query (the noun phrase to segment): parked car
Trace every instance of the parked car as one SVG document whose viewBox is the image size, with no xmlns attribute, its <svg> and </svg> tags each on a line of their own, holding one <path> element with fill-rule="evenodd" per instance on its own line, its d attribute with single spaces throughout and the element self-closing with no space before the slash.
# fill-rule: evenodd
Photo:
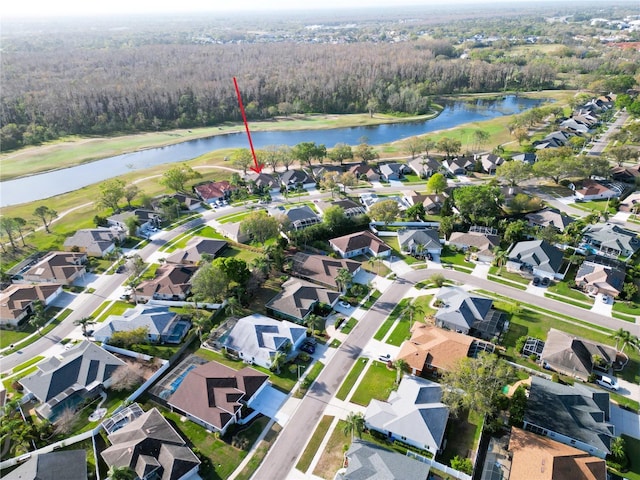
<svg viewBox="0 0 640 480">
<path fill-rule="evenodd" d="M 602 298 L 602 302 L 605 304 L 609 304 L 610 298 L 608 295 L 603 295 Z"/>
<path fill-rule="evenodd" d="M 533 284 L 534 286 L 538 286 L 540 285 L 540 281 L 541 281 L 539 277 L 534 277 L 533 280 Z"/>
<path fill-rule="evenodd" d="M 123 273 L 125 270 L 125 266 L 123 265 L 121 265 L 117 267 L 116 272 L 117 273 Z"/>
<path fill-rule="evenodd" d="M 432 261 L 433 259 L 433 255 L 431 253 L 427 252 L 426 256 L 427 260 Z"/>
<path fill-rule="evenodd" d="M 311 354 L 315 353 L 315 345 L 312 344 L 308 342 L 306 342 L 299 348 L 303 351 L 307 353 Z"/>
<path fill-rule="evenodd" d="M 543 286 L 545 287 L 550 285 L 550 279 L 547 277 L 543 277 L 541 281 L 541 286 Z"/>
<path fill-rule="evenodd" d="M 611 377 L 604 375 L 596 375 L 596 379 L 595 382 L 596 384 L 608 389 L 617 391 L 619 388 L 619 386 L 615 378 L 616 377 Z"/>
<path fill-rule="evenodd" d="M 351 308 L 351 304 L 345 301 L 340 301 L 339 304 L 341 307 L 346 308 Z"/>
<path fill-rule="evenodd" d="M 391 359 L 390 354 L 386 354 L 384 355 L 380 355 L 378 358 L 378 360 L 382 362 L 387 363 L 392 360 Z"/>
</svg>

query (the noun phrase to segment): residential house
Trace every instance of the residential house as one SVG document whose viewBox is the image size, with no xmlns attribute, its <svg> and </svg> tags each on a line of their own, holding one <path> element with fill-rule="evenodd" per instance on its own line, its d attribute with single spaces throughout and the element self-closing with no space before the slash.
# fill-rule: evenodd
<svg viewBox="0 0 640 480">
<path fill-rule="evenodd" d="M 411 338 L 403 342 L 396 359 L 405 361 L 413 375 L 419 376 L 436 374 L 453 369 L 460 360 L 470 356 L 470 351 L 475 339 L 469 336 L 422 323 L 417 321 L 411 329 Z"/>
<path fill-rule="evenodd" d="M 524 429 L 540 435 L 546 436 L 566 445 L 569 445 L 602 459 L 610 452 L 610 443 L 615 434 L 614 426 L 610 422 L 610 401 L 608 392 L 595 389 L 579 384 L 571 386 L 553 382 L 536 376 L 532 376 L 524 419 Z"/>
<path fill-rule="evenodd" d="M 111 446 L 102 451 L 101 455 L 108 467 L 128 467 L 134 471 L 137 479 L 146 480 L 186 480 L 197 474 L 201 462 L 189 447 L 186 442 L 156 408 L 153 408 L 121 428 L 107 435 Z"/>
<path fill-rule="evenodd" d="M 442 169 L 442 165 L 440 161 L 430 157 L 424 156 L 407 161 L 407 165 L 421 178 L 425 179 L 431 177 L 435 173 L 439 173 Z"/>
<path fill-rule="evenodd" d="M 306 327 L 284 320 L 277 320 L 258 314 L 254 314 L 242 318 L 241 317 L 220 343 L 220 348 L 226 348 L 230 354 L 236 355 L 246 363 L 254 364 L 268 369 L 272 367 L 274 358 L 278 352 L 282 352 L 288 357 L 296 355 L 296 350 L 307 340 Z"/>
<path fill-rule="evenodd" d="M 404 164 L 396 163 L 387 163 L 379 166 L 380 174 L 383 179 L 388 182 L 391 181 L 398 181 L 404 178 L 404 174 L 407 173 L 407 168 Z"/>
<path fill-rule="evenodd" d="M 616 349 L 608 346 L 593 342 L 589 340 L 573 336 L 558 330 L 550 328 L 540 359 L 541 363 L 547 368 L 568 376 L 575 377 L 587 381 L 595 366 L 594 357 L 597 356 L 606 371 L 616 359 Z"/>
<path fill-rule="evenodd" d="M 413 191 L 404 193 L 404 198 L 409 205 L 414 206 L 412 205 L 422 204 L 426 214 L 439 214 L 445 200 L 449 196 L 444 192 L 437 194 L 420 194 Z"/>
<path fill-rule="evenodd" d="M 222 201 L 227 200 L 231 197 L 231 192 L 237 188 L 233 186 L 227 181 L 220 181 L 216 182 L 209 182 L 194 186 L 193 189 L 194 193 L 203 201 L 210 204 Z"/>
<path fill-rule="evenodd" d="M 510 248 L 507 254 L 507 270 L 512 271 L 530 274 L 534 276 L 552 279 L 562 279 L 565 275 L 560 271 L 563 264 L 563 252 L 545 240 L 531 240 L 518 242 Z"/>
<path fill-rule="evenodd" d="M 505 314 L 492 308 L 493 300 L 483 297 L 473 296 L 459 287 L 442 287 L 436 298 L 444 306 L 435 314 L 436 325 L 442 328 L 484 339 L 491 339 L 501 334 L 508 326 Z"/>
<path fill-rule="evenodd" d="M 185 300 L 191 289 L 191 279 L 198 267 L 192 265 L 169 265 L 171 264 L 158 267 L 155 273 L 155 278 L 143 281 L 135 290 L 138 301 L 147 301 L 151 299 L 160 300 Z"/>
<path fill-rule="evenodd" d="M 619 211 L 637 214 L 640 214 L 640 191 L 636 191 L 628 196 L 620 203 L 619 207 Z"/>
<path fill-rule="evenodd" d="M 265 304 L 266 312 L 277 317 L 294 321 L 302 324 L 313 311 L 316 306 L 321 303 L 333 307 L 337 302 L 340 296 L 339 292 L 296 278 L 289 278 L 281 287 L 282 291 Z"/>
<path fill-rule="evenodd" d="M 363 231 L 335 238 L 329 240 L 332 249 L 342 256 L 342 258 L 351 258 L 360 255 L 368 255 L 376 257 L 387 257 L 391 255 L 391 247 L 390 247 L 368 230 Z"/>
<path fill-rule="evenodd" d="M 442 249 L 442 245 L 437 230 L 427 229 L 402 229 L 398 231 L 398 241 L 401 252 L 416 256 L 425 256 L 428 254 L 440 256 Z"/>
<path fill-rule="evenodd" d="M 12 284 L 0 293 L 0 325 L 7 325 L 18 326 L 34 312 L 34 303 L 39 300 L 45 306 L 49 305 L 63 292 L 61 284 L 36 284 L 32 285 L 24 284 Z"/>
<path fill-rule="evenodd" d="M 106 218 L 109 227 L 121 229 L 128 232 L 130 235 L 134 235 L 138 232 L 129 232 L 127 222 L 129 218 L 136 218 L 138 226 L 138 230 L 143 230 L 160 227 L 162 220 L 160 215 L 154 210 L 136 209 L 134 210 L 121 212 L 110 216 Z"/>
<path fill-rule="evenodd" d="M 557 131 L 549 133 L 545 138 L 540 140 L 533 142 L 534 147 L 538 150 L 542 149 L 551 148 L 556 148 L 568 145 L 571 137 L 576 136 L 572 132 L 562 131 Z"/>
<path fill-rule="evenodd" d="M 216 224 L 216 228 L 219 233 L 225 237 L 235 242 L 240 243 L 244 243 L 250 240 L 250 236 L 242 232 L 240 226 L 240 222 L 230 222 L 228 223 L 220 223 Z"/>
<path fill-rule="evenodd" d="M 172 409 L 178 411 L 194 422 L 213 432 L 218 432 L 223 436 L 229 426 L 239 421 L 242 417 L 242 406 L 251 408 L 252 402 L 268 384 L 268 375 L 249 367 L 237 370 L 212 361 L 189 370 L 176 390 L 169 398 L 167 402 Z"/>
<path fill-rule="evenodd" d="M 609 295 L 615 298 L 622 292 L 625 276 L 625 263 L 609 257 L 604 257 L 596 255 L 591 255 L 586 258 L 580 266 L 576 275 L 575 281 L 577 286 L 581 288 L 588 294 L 594 296 L 598 294 Z"/>
<path fill-rule="evenodd" d="M 163 195 L 155 198 L 151 203 L 152 207 L 156 212 L 162 210 L 161 202 L 165 199 L 170 198 L 176 200 L 178 204 L 180 210 L 193 211 L 202 206 L 201 199 L 181 193 L 175 193 L 170 195 Z"/>
<path fill-rule="evenodd" d="M 574 194 L 576 198 L 585 201 L 605 199 L 615 198 L 619 198 L 624 191 L 625 187 L 619 183 L 591 180 L 583 180 L 582 188 L 574 190 Z"/>
<path fill-rule="evenodd" d="M 313 167 L 311 170 L 312 177 L 318 181 L 326 176 L 336 179 L 344 172 L 342 166 L 326 164 L 328 165 L 321 165 Z"/>
<path fill-rule="evenodd" d="M 590 455 L 579 449 L 555 441 L 548 437 L 541 436 L 512 426 L 508 449 L 511 454 L 511 465 L 508 480 L 607 480 L 606 462 L 602 459 Z"/>
<path fill-rule="evenodd" d="M 93 229 L 83 229 L 79 230 L 73 235 L 65 240 L 63 246 L 65 251 L 71 251 L 85 253 L 89 256 L 96 257 L 103 257 L 111 252 L 115 250 L 116 246 L 126 239 L 126 232 L 119 228 L 97 228 Z"/>
<path fill-rule="evenodd" d="M 93 336 L 96 341 L 107 343 L 115 332 L 121 332 L 130 331 L 139 328 L 148 328 L 148 341 L 152 343 L 165 343 L 176 344 L 180 343 L 187 333 L 190 327 L 191 323 L 165 306 L 145 305 L 139 304 L 135 308 L 127 309 L 122 315 L 111 315 L 95 329 Z"/>
<path fill-rule="evenodd" d="M 349 172 L 353 173 L 358 179 L 363 179 L 370 182 L 380 182 L 380 176 L 378 172 L 371 166 L 364 163 L 360 163 L 349 168 Z"/>
<path fill-rule="evenodd" d="M 367 211 L 374 205 L 379 202 L 387 201 L 392 200 L 396 202 L 400 210 L 403 210 L 407 208 L 407 206 L 403 197 L 397 195 L 380 197 L 374 193 L 367 193 L 361 194 L 359 196 L 360 201 Z"/>
<path fill-rule="evenodd" d="M 340 200 L 335 200 L 328 203 L 326 202 L 320 202 L 316 204 L 320 209 L 323 213 L 329 207 L 337 206 L 343 209 L 345 217 L 350 218 L 367 214 L 366 213 L 366 209 L 360 204 L 352 200 L 348 199 L 338 199 Z"/>
<path fill-rule="evenodd" d="M 280 178 L 281 185 L 290 190 L 294 190 L 298 188 L 306 189 L 315 187 L 316 183 L 314 179 L 308 175 L 305 171 L 301 170 L 288 170 L 281 173 Z"/>
<path fill-rule="evenodd" d="M 245 180 L 250 186 L 252 192 L 261 191 L 265 193 L 275 194 L 279 192 L 281 185 L 279 179 L 275 175 L 269 174 L 263 172 L 259 173 L 252 172 L 245 176 Z M 252 188 L 253 184 L 256 188 Z"/>
<path fill-rule="evenodd" d="M 640 178 L 640 164 L 629 167 L 625 166 L 615 166 L 611 168 L 611 175 L 614 180 L 623 182 L 628 183 L 635 183 L 637 178 Z"/>
<path fill-rule="evenodd" d="M 429 477 L 430 465 L 414 459 L 408 456 L 384 448 L 379 445 L 366 442 L 355 438 L 345 455 L 346 468 L 337 473 L 334 480 L 381 480 L 381 474 L 385 480 L 427 480 Z"/>
<path fill-rule="evenodd" d="M 572 117 L 561 122 L 559 126 L 561 130 L 566 130 L 573 133 L 581 135 L 591 133 L 591 128 L 574 117 Z"/>
<path fill-rule="evenodd" d="M 46 453 L 32 453 L 28 455 L 29 459 L 7 474 L 3 476 L 3 480 L 88 480 L 87 467 L 87 452 L 83 449 L 75 449 L 77 450 L 57 451 Z"/>
<path fill-rule="evenodd" d="M 353 278 L 361 269 L 361 263 L 346 259 L 337 259 L 322 255 L 315 255 L 298 252 L 292 258 L 291 275 L 306 280 L 323 285 L 329 288 L 335 289 L 344 288 L 344 285 L 338 285 L 337 280 L 340 269 L 346 269 Z"/>
<path fill-rule="evenodd" d="M 585 228 L 582 239 L 585 244 L 598 251 L 593 253 L 600 253 L 609 256 L 616 256 L 631 257 L 640 247 L 640 239 L 636 233 L 613 224 L 609 223 L 604 224 L 600 223 L 594 225 L 590 225 Z"/>
<path fill-rule="evenodd" d="M 528 221 L 529 225 L 533 227 L 552 227 L 562 232 L 567 226 L 575 221 L 572 217 L 564 214 L 558 210 L 550 208 L 544 208 L 543 210 L 525 215 L 525 217 Z"/>
<path fill-rule="evenodd" d="M 492 153 L 482 155 L 478 155 L 476 161 L 480 162 L 482 166 L 483 171 L 488 174 L 493 175 L 496 173 L 497 167 L 501 165 L 506 161 L 501 157 Z"/>
<path fill-rule="evenodd" d="M 461 157 L 450 158 L 443 160 L 443 165 L 451 174 L 456 175 L 466 175 L 469 171 L 473 171 L 475 167 L 475 163 L 472 157 L 461 156 Z"/>
<path fill-rule="evenodd" d="M 195 236 L 190 238 L 184 249 L 178 250 L 166 258 L 166 263 L 189 265 L 198 265 L 204 258 L 213 259 L 219 256 L 229 244 L 225 241 Z"/>
<path fill-rule="evenodd" d="M 53 283 L 69 285 L 86 274 L 86 267 L 87 257 L 86 253 L 70 252 L 50 252 L 25 271 L 13 277 L 12 280 L 15 283 Z"/>
<path fill-rule="evenodd" d="M 85 340 L 71 349 L 63 352 L 59 355 L 48 358 L 37 365 L 37 371 L 18 380 L 25 390 L 25 395 L 32 395 L 42 404 L 35 410 L 41 417 L 54 421 L 59 414 L 66 408 L 75 408 L 81 401 L 96 397 L 103 389 L 107 389 L 111 384 L 113 374 L 118 367 L 125 365 L 123 361 L 113 355 L 92 342 Z"/>
<path fill-rule="evenodd" d="M 520 153 L 522 154 L 517 154 L 512 156 L 513 161 L 514 160 L 519 161 L 532 165 L 537 161 L 537 157 L 535 153 Z"/>
<path fill-rule="evenodd" d="M 377 431 L 387 436 L 390 441 L 398 440 L 415 447 L 429 452 L 434 455 L 440 451 L 449 414 L 449 408 L 441 402 L 442 392 L 440 385 L 425 379 L 404 375 L 396 391 L 392 391 L 387 401 L 371 400 L 365 412 L 365 425 L 368 429 Z"/>
<path fill-rule="evenodd" d="M 304 204 L 303 206 L 291 208 L 283 212 L 279 209 L 274 209 L 269 212 L 272 216 L 278 217 L 284 215 L 288 221 L 291 229 L 296 230 L 300 230 L 309 226 L 317 224 L 321 222 L 319 217 L 312 208 Z"/>
<path fill-rule="evenodd" d="M 456 248 L 466 251 L 472 250 L 478 261 L 485 262 L 491 262 L 495 259 L 494 249 L 500 245 L 500 238 L 496 230 L 490 229 L 491 230 L 479 231 L 459 232 L 452 232 L 449 239 L 448 244 Z"/>
</svg>

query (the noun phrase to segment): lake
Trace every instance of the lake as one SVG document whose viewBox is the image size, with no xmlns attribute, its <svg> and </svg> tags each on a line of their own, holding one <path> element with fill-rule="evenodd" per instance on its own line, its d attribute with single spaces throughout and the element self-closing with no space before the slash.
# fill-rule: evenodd
<svg viewBox="0 0 640 480">
<path fill-rule="evenodd" d="M 248 148 L 248 141 L 245 133 L 234 133 L 193 140 L 169 146 L 144 150 L 111 157 L 77 166 L 7 181 L 0 182 L 0 207 L 40 200 L 71 191 L 120 175 L 162 164 L 186 161 L 215 150 L 234 148 Z M 487 120 L 502 116 L 516 114 L 541 104 L 544 100 L 528 99 L 510 95 L 498 100 L 479 100 L 471 102 L 448 102 L 438 117 L 421 121 L 372 126 L 321 130 L 277 131 L 253 132 L 252 137 L 255 149 L 270 145 L 295 145 L 302 142 L 315 142 L 331 148 L 338 143 L 357 145 L 362 137 L 367 137 L 369 143 L 373 145 L 388 143 L 431 132 L 456 127 L 467 123 Z"/>
</svg>

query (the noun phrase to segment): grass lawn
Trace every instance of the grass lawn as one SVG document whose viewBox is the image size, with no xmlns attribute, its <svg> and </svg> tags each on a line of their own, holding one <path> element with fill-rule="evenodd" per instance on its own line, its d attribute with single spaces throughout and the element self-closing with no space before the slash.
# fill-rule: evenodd
<svg viewBox="0 0 640 480">
<path fill-rule="evenodd" d="M 331 424 L 334 418 L 333 416 L 324 415 L 320 421 L 301 456 L 296 464 L 296 468 L 304 473 L 308 470 L 314 457 L 326 435 Z"/>
<path fill-rule="evenodd" d="M 500 271 L 500 267 L 496 266 L 491 266 L 489 269 L 489 274 L 504 278 L 513 282 L 525 285 L 527 285 L 530 283 L 529 279 L 525 278 L 518 274 L 513 272 L 509 272 L 503 267 Z"/>
<path fill-rule="evenodd" d="M 45 336 L 51 331 L 72 313 L 72 310 L 68 308 L 60 311 L 60 308 L 54 307 L 48 307 L 46 310 L 46 314 L 48 321 L 54 317 L 55 318 L 42 328 L 39 335 L 35 335 L 23 340 L 13 343 L 14 347 L 6 351 L 5 354 L 11 354 L 37 341 L 41 336 Z M 31 327 L 30 327 L 25 331 L 29 331 Z M 12 345 L 10 344 L 6 346 Z"/>
<path fill-rule="evenodd" d="M 320 374 L 325 365 L 322 362 L 318 361 L 313 364 L 313 365 L 298 388 L 294 395 L 297 398 L 302 398 L 306 393 L 308 389 L 311 385 L 317 378 Z"/>
<path fill-rule="evenodd" d="M 111 303 L 108 307 L 104 308 L 105 303 L 109 303 L 109 300 L 100 306 L 98 311 L 102 312 L 99 315 L 94 317 L 96 322 L 102 322 L 111 315 L 121 315 L 127 310 L 134 307 L 131 303 L 123 301 L 115 301 Z"/>
<path fill-rule="evenodd" d="M 15 330 L 11 330 L 3 329 L 0 330 L 0 348 L 5 348 L 11 345 L 19 342 L 33 333 L 35 333 L 35 328 L 31 326 L 27 323 L 24 324 L 24 330 L 19 331 Z"/>
<path fill-rule="evenodd" d="M 347 397 L 353 386 L 360 375 L 365 368 L 369 359 L 362 357 L 357 360 L 347 376 L 345 378 L 342 384 L 336 394 L 337 398 L 344 401 Z"/>
<path fill-rule="evenodd" d="M 473 413 L 460 412 L 458 418 L 450 417 L 445 434 L 447 444 L 445 450 L 436 458 L 442 464 L 449 465 L 451 459 L 458 455 L 463 458 L 470 458 L 472 451 L 477 449 L 482 427 L 482 418 Z"/>
<path fill-rule="evenodd" d="M 625 450 L 627 455 L 630 460 L 629 471 L 622 474 L 623 477 L 632 480 L 640 480 L 640 440 L 634 438 L 623 434 L 621 436 L 625 442 Z"/>
<path fill-rule="evenodd" d="M 455 265 L 471 269 L 475 268 L 475 264 L 465 261 L 465 254 L 461 252 L 453 251 L 450 247 L 445 245 L 442 250 L 441 256 L 440 257 L 441 263 L 445 264 L 449 263 Z"/>
<path fill-rule="evenodd" d="M 607 200 L 594 200 L 592 201 L 580 202 L 576 202 L 571 205 L 576 208 L 589 212 L 603 212 L 608 209 L 609 213 L 614 216 L 617 211 L 613 208 Z"/>
<path fill-rule="evenodd" d="M 22 378 L 27 376 L 34 372 L 39 368 L 34 365 L 23 370 L 18 374 L 3 380 L 3 385 L 8 395 L 9 394 L 17 394 L 18 392 L 13 388 L 12 383 L 16 382 Z M 22 394 L 19 395 L 22 396 Z"/>
<path fill-rule="evenodd" d="M 345 334 L 349 334 L 356 325 L 358 323 L 356 319 L 352 317 L 344 325 L 341 329 L 341 332 Z"/>
<path fill-rule="evenodd" d="M 580 301 L 569 299 L 565 297 L 559 296 L 553 293 L 549 292 L 545 292 L 544 295 L 545 297 L 557 300 L 580 308 L 589 309 L 591 308 L 591 305 L 584 303 Z"/>
<path fill-rule="evenodd" d="M 631 302 L 627 302 L 622 300 L 617 300 L 613 306 L 613 311 L 624 314 L 631 315 L 640 316 L 640 302 L 635 301 Z"/>
<path fill-rule="evenodd" d="M 180 349 L 181 345 L 164 345 L 142 344 L 136 344 L 131 347 L 131 350 L 140 353 L 167 360 L 169 359 Z"/>
<path fill-rule="evenodd" d="M 407 298 L 404 298 L 399 302 L 389 316 L 374 335 L 374 339 L 378 340 L 382 340 L 390 329 L 391 329 L 395 321 L 402 313 L 411 300 Z"/>
<path fill-rule="evenodd" d="M 224 224 L 224 223 L 241 222 L 245 218 L 253 213 L 265 209 L 256 209 L 249 211 L 243 212 L 239 212 L 223 216 L 217 219 L 219 223 Z"/>
<path fill-rule="evenodd" d="M 569 287 L 566 282 L 562 281 L 548 287 L 548 291 L 554 293 L 587 303 L 593 306 L 594 299 L 575 289 Z"/>
<path fill-rule="evenodd" d="M 366 309 L 370 309 L 373 305 L 378 299 L 381 295 L 382 294 L 378 290 L 374 290 L 364 303 L 362 304 L 362 308 Z"/>
<path fill-rule="evenodd" d="M 36 356 L 27 361 L 24 362 L 17 366 L 12 369 L 12 373 L 17 373 L 37 363 L 46 357 L 42 356 Z"/>
<path fill-rule="evenodd" d="M 367 407 L 371 399 L 377 399 L 382 401 L 386 401 L 389 395 L 395 386 L 396 373 L 395 369 L 388 369 L 386 364 L 374 360 L 370 365 L 366 372 L 364 377 L 351 398 L 351 402 Z"/>
<path fill-rule="evenodd" d="M 344 460 L 344 448 L 350 444 L 350 438 L 344 434 L 344 428 L 347 423 L 343 420 L 339 420 L 327 443 L 321 456 L 313 472 L 313 474 L 318 476 L 326 480 L 332 480 L 339 469 L 342 468 Z"/>
<path fill-rule="evenodd" d="M 254 473 L 259 467 L 271 446 L 275 441 L 282 428 L 279 424 L 274 423 L 263 439 L 257 447 L 254 453 L 243 470 L 236 476 L 236 480 L 248 480 L 252 477 Z"/>
<path fill-rule="evenodd" d="M 396 346 L 400 346 L 404 340 L 408 339 L 411 335 L 410 330 L 411 322 L 408 315 L 402 315 L 394 329 L 387 339 L 385 343 Z M 424 295 L 416 298 L 412 303 L 418 306 L 422 309 L 423 313 L 417 314 L 414 317 L 413 322 L 420 321 L 436 312 L 436 310 L 430 307 L 430 304 L 433 299 L 433 295 Z"/>
</svg>

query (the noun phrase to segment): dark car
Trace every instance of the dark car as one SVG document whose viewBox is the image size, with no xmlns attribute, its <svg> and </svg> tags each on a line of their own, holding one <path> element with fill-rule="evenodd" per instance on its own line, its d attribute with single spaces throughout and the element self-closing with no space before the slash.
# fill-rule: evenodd
<svg viewBox="0 0 640 480">
<path fill-rule="evenodd" d="M 125 266 L 121 265 L 116 269 L 116 273 L 123 273 L 125 270 Z"/>
<path fill-rule="evenodd" d="M 535 286 L 539 286 L 540 284 L 540 278 L 538 277 L 534 277 L 533 280 L 533 285 Z"/>
<path fill-rule="evenodd" d="M 305 343 L 299 348 L 303 351 L 307 353 L 312 354 L 315 352 L 315 345 L 314 345 L 310 343 Z"/>
<path fill-rule="evenodd" d="M 427 260 L 432 261 L 433 259 L 433 257 L 431 253 L 427 252 L 426 256 Z"/>
</svg>

